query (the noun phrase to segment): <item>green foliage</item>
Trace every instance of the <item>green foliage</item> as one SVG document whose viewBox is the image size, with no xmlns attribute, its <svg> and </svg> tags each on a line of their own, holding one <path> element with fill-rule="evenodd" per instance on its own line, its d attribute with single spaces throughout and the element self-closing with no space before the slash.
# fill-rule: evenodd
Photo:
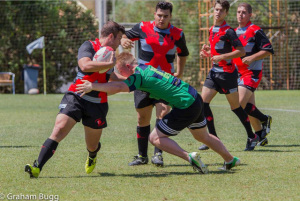
<svg viewBox="0 0 300 201">
<path fill-rule="evenodd" d="M 74 78 L 77 64 L 77 51 L 79 47 L 85 40 L 94 39 L 97 35 L 97 31 L 98 27 L 90 11 L 85 11 L 77 5 L 75 1 L 70 2 L 55 0 L 50 2 L 44 1 L 10 1 L 0 2 L 0 25 L 1 27 L 0 32 L 1 36 L 0 43 L 0 61 L 1 71 L 10 71 L 16 74 L 16 89 L 17 93 L 21 93 L 23 88 L 23 82 L 20 81 L 23 65 L 29 63 L 42 65 L 42 50 L 36 49 L 30 56 L 26 50 L 27 45 L 41 36 L 45 36 L 46 58 L 47 80 L 47 92 L 54 92 L 60 87 L 63 82 L 67 82 Z M 42 69 L 39 76 L 39 87 L 41 91 L 43 90 Z"/>
</svg>

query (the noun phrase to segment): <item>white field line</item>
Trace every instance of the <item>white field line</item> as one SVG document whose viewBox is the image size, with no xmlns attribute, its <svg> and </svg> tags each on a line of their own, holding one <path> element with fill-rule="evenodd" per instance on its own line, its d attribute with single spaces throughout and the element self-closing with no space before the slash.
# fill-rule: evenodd
<svg viewBox="0 0 300 201">
<path fill-rule="evenodd" d="M 275 111 L 290 112 L 294 112 L 297 113 L 299 112 L 300 114 L 300 110 L 296 110 L 282 109 L 268 108 L 261 108 L 259 107 L 260 110 L 264 110 Z M 214 107 L 229 108 L 229 106 L 225 105 L 212 105 L 210 106 Z"/>
</svg>

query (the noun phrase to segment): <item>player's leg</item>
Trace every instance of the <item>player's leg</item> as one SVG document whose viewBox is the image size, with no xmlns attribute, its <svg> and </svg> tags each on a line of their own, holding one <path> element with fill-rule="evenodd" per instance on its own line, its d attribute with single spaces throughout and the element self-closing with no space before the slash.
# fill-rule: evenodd
<svg viewBox="0 0 300 201">
<path fill-rule="evenodd" d="M 149 93 L 143 92 L 144 91 L 135 90 L 134 93 L 134 100 L 135 106 L 137 113 L 137 119 L 138 119 L 136 131 L 138 146 L 138 154 L 134 157 L 133 161 L 129 163 L 129 166 L 140 165 L 147 164 L 148 162 L 148 140 L 150 133 L 150 123 L 153 107 L 153 100 L 149 98 Z"/>
<path fill-rule="evenodd" d="M 85 170 L 87 174 L 91 173 L 94 169 L 96 165 L 97 158 L 97 154 L 99 151 L 101 147 L 100 138 L 102 133 L 102 129 L 107 127 L 107 123 L 106 116 L 108 112 L 108 104 L 106 103 L 100 103 L 102 104 L 90 102 L 84 100 L 84 114 L 82 118 L 82 124 L 84 125 L 85 137 L 86 145 L 88 153 L 87 159 L 85 163 Z"/>
<path fill-rule="evenodd" d="M 99 151 L 101 147 L 100 138 L 102 133 L 102 129 L 95 129 L 85 126 L 84 125 L 85 134 L 85 138 L 88 154 L 87 160 L 85 166 L 86 173 L 91 173 L 94 169 L 96 164 L 97 158 L 97 154 Z"/>
<path fill-rule="evenodd" d="M 213 135 L 217 136 L 217 134 L 215 130 L 213 114 L 209 105 L 213 98 L 216 96 L 217 92 L 215 89 L 212 89 L 205 86 L 203 86 L 201 94 L 202 100 L 203 98 L 204 108 L 203 107 L 205 118 L 206 118 L 209 131 L 209 133 L 213 134 Z"/>
<path fill-rule="evenodd" d="M 215 89 L 212 89 L 205 86 L 203 86 L 201 94 L 201 98 L 202 96 L 204 106 L 203 107 L 205 117 L 207 121 L 207 124 L 209 132 L 210 133 L 215 136 L 217 137 L 217 134 L 215 129 L 214 120 L 213 114 L 209 105 L 213 98 L 216 96 L 217 92 Z M 204 144 L 199 147 L 199 150 L 206 150 L 210 148 Z"/>
<path fill-rule="evenodd" d="M 260 139 L 259 145 L 263 146 L 267 144 L 269 142 L 268 141 L 266 137 L 267 135 L 270 131 L 270 127 L 272 120 L 273 119 L 269 116 L 264 114 L 260 111 L 258 109 L 255 105 L 255 95 L 254 93 L 260 82 L 262 77 L 262 71 L 260 70 L 252 70 L 251 73 L 246 73 L 246 75 L 241 76 L 239 86 L 239 94 L 251 94 L 251 96 L 246 98 L 249 101 L 243 100 L 243 104 L 242 106 L 245 110 L 246 112 L 249 116 L 251 124 L 253 127 L 257 135 L 259 135 Z"/>
<path fill-rule="evenodd" d="M 153 106 L 154 105 L 150 105 L 143 108 L 136 108 L 138 120 L 138 123 L 136 131 L 137 131 L 138 152 L 138 155 L 134 157 L 133 161 L 129 163 L 129 166 L 140 165 L 147 164 L 148 162 L 148 140 L 150 133 L 150 122 L 152 114 Z"/>
<path fill-rule="evenodd" d="M 259 137 L 255 134 L 253 133 L 249 119 L 248 115 L 240 105 L 239 102 L 239 96 L 238 92 L 232 92 L 234 93 L 226 94 L 226 97 L 230 105 L 232 111 L 237 115 L 244 127 L 247 133 L 247 135 L 248 137 L 245 151 L 249 151 L 254 150 L 254 148 L 257 144 L 259 141 Z"/>
<path fill-rule="evenodd" d="M 25 171 L 29 173 L 30 177 L 34 177 L 36 178 L 38 177 L 40 172 L 45 164 L 54 154 L 57 148 L 59 142 L 63 140 L 74 126 L 77 122 L 72 118 L 64 114 L 58 114 L 56 118 L 55 124 L 52 132 L 50 136 L 44 143 L 41 148 L 38 158 L 36 161 L 34 161 L 33 165 L 27 164 L 25 167 Z"/>
<path fill-rule="evenodd" d="M 163 133 L 156 127 L 155 127 L 153 131 L 151 133 L 149 137 L 149 141 L 155 146 L 166 152 L 179 157 L 189 162 L 194 168 L 196 170 L 203 174 L 209 173 L 208 172 L 208 170 L 205 164 L 202 162 L 198 153 L 194 152 L 189 153 L 183 149 L 173 140 L 168 137 L 171 137 Z"/>
<path fill-rule="evenodd" d="M 156 112 L 156 124 L 168 113 L 170 112 L 171 108 L 171 107 L 166 104 L 165 104 L 162 102 L 158 102 L 155 104 Z M 157 165 L 155 166 L 162 167 L 163 165 L 163 163 L 162 150 L 156 147 L 154 149 L 154 154 L 151 160 L 152 164 Z"/>
</svg>

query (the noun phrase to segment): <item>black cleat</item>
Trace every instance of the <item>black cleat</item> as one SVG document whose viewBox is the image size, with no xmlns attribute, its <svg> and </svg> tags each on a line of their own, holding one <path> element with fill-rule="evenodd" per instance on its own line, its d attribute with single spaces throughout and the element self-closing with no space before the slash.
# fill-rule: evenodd
<svg viewBox="0 0 300 201">
<path fill-rule="evenodd" d="M 250 151 L 254 150 L 255 147 L 258 143 L 260 139 L 258 135 L 255 134 L 255 138 L 248 138 L 247 140 L 246 149 L 245 147 L 244 151 Z"/>
<path fill-rule="evenodd" d="M 143 157 L 139 155 L 135 156 L 134 155 L 134 160 L 132 162 L 128 164 L 130 166 L 143 165 L 148 163 L 148 157 Z"/>
<path fill-rule="evenodd" d="M 268 144 L 268 139 L 266 138 L 262 138 L 257 145 L 258 146 L 264 146 Z"/>
<path fill-rule="evenodd" d="M 210 148 L 206 145 L 204 144 L 202 145 L 197 149 L 202 150 L 208 150 Z"/>
<path fill-rule="evenodd" d="M 156 153 L 152 158 L 151 160 L 152 164 L 153 164 L 158 167 L 163 167 L 164 163 L 163 162 L 163 158 L 161 153 Z"/>
</svg>

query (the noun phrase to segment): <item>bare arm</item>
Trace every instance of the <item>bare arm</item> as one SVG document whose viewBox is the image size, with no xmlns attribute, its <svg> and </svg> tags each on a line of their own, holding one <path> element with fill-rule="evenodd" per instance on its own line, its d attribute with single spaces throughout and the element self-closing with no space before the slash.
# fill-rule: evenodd
<svg viewBox="0 0 300 201">
<path fill-rule="evenodd" d="M 111 73 L 109 81 L 122 81 L 127 79 L 127 78 L 118 73 L 112 72 L 112 75 Z"/>
<path fill-rule="evenodd" d="M 175 77 L 182 78 L 183 73 L 187 58 L 187 56 L 182 57 L 178 56 L 177 59 L 177 72 L 175 73 L 174 74 Z"/>
<path fill-rule="evenodd" d="M 81 97 L 93 90 L 95 91 L 99 91 L 106 92 L 110 94 L 113 94 L 121 92 L 129 92 L 129 87 L 123 82 L 118 82 L 100 83 L 92 83 L 86 80 L 82 80 L 83 84 L 78 84 L 76 89 L 78 93 L 82 93 L 81 96 Z"/>
<path fill-rule="evenodd" d="M 216 55 L 211 58 L 211 62 L 212 61 L 216 63 L 220 62 L 222 60 L 227 60 L 235 58 L 241 57 L 245 55 L 245 52 L 244 47 L 240 46 L 238 46 L 235 51 L 228 53 L 220 55 Z"/>
<path fill-rule="evenodd" d="M 115 54 L 114 51 L 110 59 L 110 61 L 106 62 L 104 62 L 93 61 L 88 57 L 84 57 L 82 58 L 78 61 L 78 65 L 83 72 L 94 72 L 101 71 L 105 69 L 109 69 L 113 67 L 114 67 L 115 63 Z"/>
<path fill-rule="evenodd" d="M 260 51 L 250 56 L 246 57 L 245 56 L 242 60 L 243 63 L 248 65 L 257 60 L 259 60 L 263 59 L 268 56 L 272 54 L 271 52 L 263 50 Z"/>
</svg>

